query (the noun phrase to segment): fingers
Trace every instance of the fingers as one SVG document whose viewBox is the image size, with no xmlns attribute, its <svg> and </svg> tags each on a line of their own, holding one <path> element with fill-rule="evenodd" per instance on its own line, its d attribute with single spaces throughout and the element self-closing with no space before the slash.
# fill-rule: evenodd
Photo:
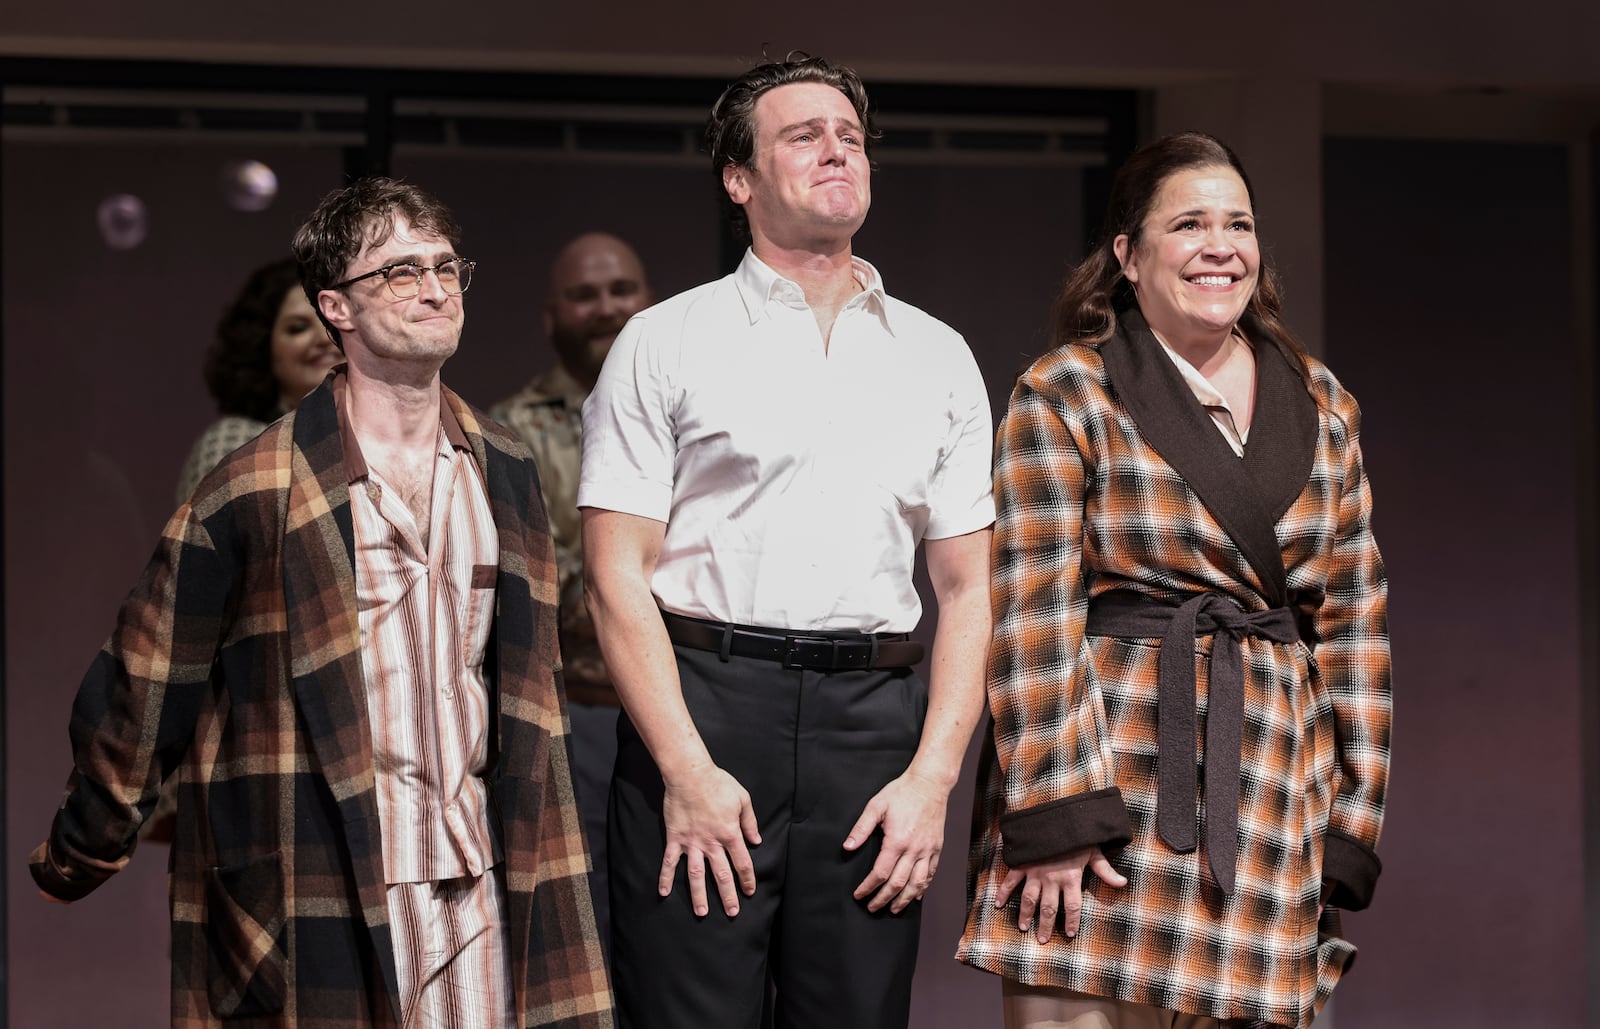
<svg viewBox="0 0 1600 1029">
<path fill-rule="evenodd" d="M 1038 915 L 1034 927 L 1036 941 L 1041 944 L 1047 944 L 1054 930 L 1060 909 L 1065 904 L 1068 914 L 1068 926 L 1065 934 L 1069 940 L 1076 935 L 1078 911 L 1073 907 L 1077 902 L 1078 890 L 1059 890 L 1052 885 L 1041 890 L 1038 906 Z"/>
<path fill-rule="evenodd" d="M 743 792 L 739 818 L 740 829 L 744 840 L 753 846 L 761 844 L 761 838 L 759 830 L 759 822 L 753 809 L 753 805 L 747 792 Z"/>
<path fill-rule="evenodd" d="M 1042 890 L 1042 882 L 1029 876 L 1025 882 L 1019 901 L 1018 930 L 1025 933 L 1032 931 L 1035 917 L 1038 911 L 1040 898 Z"/>
<path fill-rule="evenodd" d="M 680 857 L 684 860 L 692 911 L 701 918 L 709 914 L 710 887 L 715 889 L 725 912 L 731 918 L 740 910 L 740 894 L 753 895 L 757 886 L 754 864 L 746 844 L 760 844 L 759 825 L 749 794 L 737 781 L 718 768 L 710 774 L 682 788 L 668 788 L 662 805 L 667 841 L 658 875 L 658 894 L 663 897 L 670 895 Z"/>
<path fill-rule="evenodd" d="M 1112 886 L 1120 888 L 1127 885 L 1128 880 L 1113 867 L 1097 847 L 1093 852 L 1088 865 L 1089 869 L 1101 880 Z"/>
<path fill-rule="evenodd" d="M 693 848 L 683 851 L 681 855 L 687 862 L 686 874 L 692 908 L 696 916 L 703 917 L 709 914 L 709 894 L 707 882 L 707 868 L 725 913 L 730 917 L 737 916 L 740 908 L 739 898 L 741 889 L 747 896 L 754 893 L 755 879 L 752 862 L 747 852 L 742 847 L 731 862 L 728 853 L 719 850 L 708 853 Z M 669 847 L 663 861 L 658 881 L 658 893 L 664 897 L 670 894 L 678 858 Z"/>
<path fill-rule="evenodd" d="M 1060 892 L 1061 912 L 1064 936 L 1069 940 L 1075 939 L 1080 928 L 1082 901 L 1081 875 L 1070 878 L 1063 886 Z M 1050 933 L 1047 928 L 1038 938 L 1040 943 L 1047 943 Z"/>
<path fill-rule="evenodd" d="M 746 896 L 754 895 L 756 887 L 756 877 L 752 859 L 746 846 L 746 841 L 750 846 L 760 845 L 759 823 L 747 792 L 742 792 L 739 822 L 742 838 L 736 837 L 725 846 L 737 878 L 739 890 Z"/>
<path fill-rule="evenodd" d="M 895 863 L 893 857 L 886 852 L 882 851 L 867 875 L 855 889 L 852 895 L 858 901 L 879 892 L 882 887 L 891 880 L 894 873 Z M 876 910 L 882 905 L 875 896 L 873 901 L 868 905 L 870 910 Z"/>
<path fill-rule="evenodd" d="M 1025 882 L 1025 873 L 1018 868 L 1008 868 L 1007 872 L 998 889 L 994 901 L 994 908 L 1001 908 L 1006 906 L 1017 887 Z"/>
<path fill-rule="evenodd" d="M 705 916 L 709 910 L 705 880 L 706 876 L 704 854 L 697 849 L 691 848 L 683 853 L 687 861 L 686 874 L 692 908 L 696 916 Z M 662 891 L 662 896 L 670 891 L 670 877 L 667 889 Z M 663 868 L 663 875 L 669 875 L 668 869 Z"/>
<path fill-rule="evenodd" d="M 737 913 L 737 903 L 735 899 L 734 909 L 728 910 L 727 899 L 735 888 L 746 896 L 754 895 L 756 887 L 756 876 L 751 855 L 742 840 L 736 838 L 718 856 L 723 858 L 724 864 L 731 866 L 728 883 L 728 892 L 723 893 L 725 909 L 729 915 Z"/>
<path fill-rule="evenodd" d="M 683 851 L 677 844 L 669 840 L 663 855 L 662 863 L 658 872 L 658 893 L 662 898 L 669 895 L 674 881 L 676 868 Z"/>
<path fill-rule="evenodd" d="M 888 905 L 892 913 L 901 913 L 913 902 L 922 898 L 933 881 L 933 876 L 928 859 L 911 860 L 908 856 L 902 856 L 886 880 L 868 905 L 868 911 L 877 911 Z"/>
<path fill-rule="evenodd" d="M 868 874 L 852 893 L 856 900 L 872 897 L 868 904 L 868 910 L 875 912 L 888 905 L 892 913 L 900 913 L 913 902 L 921 899 L 931 886 L 938 864 L 938 851 L 919 852 L 909 847 L 893 848 L 886 842 Z"/>
<path fill-rule="evenodd" d="M 886 806 L 881 799 L 881 794 L 873 797 L 852 827 L 843 845 L 844 849 L 852 851 L 857 849 L 865 843 L 882 820 L 886 810 Z M 859 889 L 856 894 L 857 899 L 864 895 Z"/>
<path fill-rule="evenodd" d="M 1032 934 L 1040 944 L 1047 943 L 1059 920 L 1065 939 L 1074 939 L 1080 932 L 1086 868 L 1111 887 L 1122 888 L 1129 881 L 1115 869 L 1098 848 L 1090 847 L 1063 857 L 1008 870 L 994 893 L 994 903 L 997 908 L 1007 905 L 1015 894 L 1018 899 L 1018 931 Z"/>
<path fill-rule="evenodd" d="M 1064 936 L 1069 940 L 1075 938 L 1078 932 L 1081 909 L 1081 890 L 1077 882 L 1069 881 L 1060 884 L 1048 879 L 1036 880 L 1030 879 L 1023 891 L 1019 909 L 1018 929 L 1023 932 L 1032 932 L 1038 943 L 1047 944 L 1060 918 Z"/>
<path fill-rule="evenodd" d="M 687 862 L 686 873 L 692 909 L 697 917 L 709 914 L 709 895 L 707 883 L 707 867 L 726 914 L 730 917 L 739 914 L 741 893 L 748 897 L 755 893 L 756 879 L 752 858 L 742 842 L 736 841 L 729 850 L 717 849 L 708 852 L 695 848 L 682 848 L 670 843 L 664 853 L 658 876 L 658 894 L 663 897 L 670 895 L 678 862 L 682 858 Z"/>
<path fill-rule="evenodd" d="M 709 863 L 715 883 L 725 914 L 729 917 L 737 916 L 739 909 L 739 884 L 726 852 L 715 851 L 710 855 Z M 703 916 L 708 913 L 706 908 L 696 906 L 696 915 Z M 753 887 L 753 872 L 751 872 L 751 882 Z"/>
</svg>

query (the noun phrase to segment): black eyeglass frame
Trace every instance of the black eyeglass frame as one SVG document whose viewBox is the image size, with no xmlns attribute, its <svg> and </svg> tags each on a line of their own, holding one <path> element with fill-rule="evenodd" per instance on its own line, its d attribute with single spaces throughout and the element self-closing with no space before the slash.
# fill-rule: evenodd
<svg viewBox="0 0 1600 1029">
<path fill-rule="evenodd" d="M 410 299 L 419 294 L 413 293 L 409 296 L 401 296 L 389 281 L 389 274 L 397 268 L 414 268 L 418 270 L 418 293 L 421 289 L 421 284 L 427 273 L 431 271 L 439 278 L 438 269 L 447 264 L 461 264 L 467 267 L 466 284 L 458 291 L 451 291 L 440 278 L 440 288 L 450 295 L 455 296 L 463 295 L 470 286 L 471 277 L 475 273 L 476 261 L 459 258 L 453 258 L 432 266 L 423 266 L 410 261 L 392 263 L 374 270 L 326 287 L 330 290 L 342 289 L 359 282 L 378 276 L 383 277 L 391 292 L 398 299 Z"/>
</svg>

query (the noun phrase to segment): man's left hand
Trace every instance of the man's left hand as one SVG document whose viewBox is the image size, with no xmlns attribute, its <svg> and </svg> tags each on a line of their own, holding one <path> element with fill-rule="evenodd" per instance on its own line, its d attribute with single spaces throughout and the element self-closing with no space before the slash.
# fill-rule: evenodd
<svg viewBox="0 0 1600 1029">
<path fill-rule="evenodd" d="M 856 900 L 871 897 L 867 910 L 877 912 L 887 905 L 895 915 L 924 896 L 935 875 L 943 842 L 948 792 L 934 782 L 908 771 L 886 785 L 869 801 L 842 846 L 849 852 L 861 848 L 880 825 L 884 834 L 881 849 L 870 873 L 852 893 Z"/>
</svg>

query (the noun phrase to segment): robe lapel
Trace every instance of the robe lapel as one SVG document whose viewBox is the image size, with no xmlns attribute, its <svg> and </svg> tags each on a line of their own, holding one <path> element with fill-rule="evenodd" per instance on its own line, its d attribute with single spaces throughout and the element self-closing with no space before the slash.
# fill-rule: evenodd
<svg viewBox="0 0 1600 1029">
<path fill-rule="evenodd" d="M 1251 434 L 1244 461 L 1236 457 L 1136 309 L 1120 313 L 1121 331 L 1100 347 L 1109 380 L 1146 440 L 1186 481 L 1236 544 L 1257 576 L 1268 606 L 1279 607 L 1287 602 L 1286 572 L 1273 526 L 1304 488 L 1314 456 L 1317 428 L 1316 406 L 1294 370 L 1271 341 L 1256 340 L 1256 399 Z"/>
<path fill-rule="evenodd" d="M 1266 340 L 1256 341 L 1256 405 L 1248 443 L 1245 448 L 1244 465 L 1259 489 L 1259 495 L 1271 521 L 1275 524 L 1303 492 L 1314 465 L 1319 431 L 1319 411 L 1297 368 L 1279 347 Z"/>
<path fill-rule="evenodd" d="M 371 932 L 396 1013 L 399 1009 L 397 980 L 388 920 L 380 822 L 376 797 L 373 743 L 360 655 L 360 635 L 354 571 L 354 534 L 334 396 L 327 382 L 297 408 L 283 539 L 283 574 L 287 628 L 296 701 L 324 777 L 338 805 L 365 920 Z"/>
</svg>

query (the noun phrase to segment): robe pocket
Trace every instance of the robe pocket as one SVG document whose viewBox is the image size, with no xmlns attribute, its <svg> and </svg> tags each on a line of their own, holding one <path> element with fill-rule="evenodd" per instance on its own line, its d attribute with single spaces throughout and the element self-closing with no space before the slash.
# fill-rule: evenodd
<svg viewBox="0 0 1600 1029">
<path fill-rule="evenodd" d="M 489 622 L 493 619 L 498 573 L 497 565 L 475 564 L 472 569 L 467 626 L 462 642 L 462 659 L 465 666 L 471 669 L 480 666 L 484 662 L 489 631 Z"/>
<path fill-rule="evenodd" d="M 506 714 L 518 715 L 515 705 L 522 702 L 513 702 L 514 706 L 509 709 L 502 707 L 502 729 L 499 747 L 499 757 L 496 775 L 524 779 L 542 783 L 549 775 L 553 733 L 561 731 L 559 725 L 542 732 L 537 725 L 519 725 L 509 739 L 506 732 Z M 548 709 L 532 710 L 530 704 L 529 716 L 542 717 L 550 713 Z"/>
<path fill-rule="evenodd" d="M 1314 1008 L 1319 1013 L 1343 975 L 1354 966 L 1358 949 L 1343 936 L 1338 911 L 1332 908 L 1326 908 L 1319 923 L 1317 946 L 1317 985 Z"/>
<path fill-rule="evenodd" d="M 260 1016 L 283 1012 L 287 990 L 286 933 L 284 882 L 279 851 L 238 864 L 211 868 L 205 870 L 207 965 L 207 990 L 212 1011 L 221 1018 Z"/>
</svg>

